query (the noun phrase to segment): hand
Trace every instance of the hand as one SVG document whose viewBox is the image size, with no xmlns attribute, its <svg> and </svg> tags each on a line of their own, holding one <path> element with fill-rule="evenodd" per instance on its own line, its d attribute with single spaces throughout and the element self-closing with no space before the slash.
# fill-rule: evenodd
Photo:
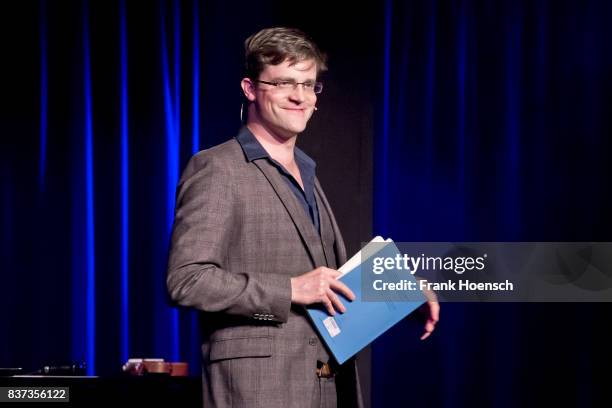
<svg viewBox="0 0 612 408">
<path fill-rule="evenodd" d="M 425 326 L 424 332 L 420 339 L 423 340 L 430 336 L 434 329 L 436 324 L 439 320 L 440 305 L 434 292 L 427 289 L 422 290 L 428 299 L 426 303 L 420 308 L 422 312 L 427 313 L 427 320 Z"/>
<path fill-rule="evenodd" d="M 307 305 L 317 303 L 323 303 L 329 314 L 333 316 L 337 310 L 343 313 L 347 310 L 341 302 L 337 293 L 341 293 L 351 301 L 355 299 L 354 293 L 343 283 L 336 279 L 343 274 L 335 270 L 325 267 L 319 267 L 298 277 L 291 278 L 291 288 L 292 292 L 291 299 L 292 303 L 303 305 Z"/>
</svg>

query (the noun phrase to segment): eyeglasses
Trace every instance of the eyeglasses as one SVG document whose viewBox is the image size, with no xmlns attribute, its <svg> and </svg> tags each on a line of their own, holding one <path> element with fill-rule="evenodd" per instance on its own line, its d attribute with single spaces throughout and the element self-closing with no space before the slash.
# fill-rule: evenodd
<svg viewBox="0 0 612 408">
<path fill-rule="evenodd" d="M 309 92 L 313 92 L 316 94 L 320 94 L 323 89 L 323 83 L 319 82 L 313 82 L 309 81 L 303 82 L 298 82 L 291 80 L 265 81 L 261 80 L 253 80 L 256 82 L 274 86 L 279 89 L 285 91 L 296 90 L 298 85 L 302 85 L 304 90 Z"/>
</svg>

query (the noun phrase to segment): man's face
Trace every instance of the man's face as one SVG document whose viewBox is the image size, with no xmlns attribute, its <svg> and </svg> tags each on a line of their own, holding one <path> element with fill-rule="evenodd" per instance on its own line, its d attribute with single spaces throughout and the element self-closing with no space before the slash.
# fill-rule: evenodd
<svg viewBox="0 0 612 408">
<path fill-rule="evenodd" d="M 257 120 L 269 131 L 285 139 L 291 138 L 305 129 L 308 121 L 313 113 L 317 98 L 311 86 L 310 90 L 305 89 L 301 84 L 294 88 L 284 89 L 260 82 L 255 82 L 253 95 L 251 99 L 257 114 Z M 306 60 L 298 62 L 292 65 L 287 60 L 277 65 L 266 65 L 260 75 L 258 79 L 267 82 L 290 81 L 297 83 L 309 82 L 315 83 L 317 75 L 317 67 L 314 60 Z"/>
</svg>

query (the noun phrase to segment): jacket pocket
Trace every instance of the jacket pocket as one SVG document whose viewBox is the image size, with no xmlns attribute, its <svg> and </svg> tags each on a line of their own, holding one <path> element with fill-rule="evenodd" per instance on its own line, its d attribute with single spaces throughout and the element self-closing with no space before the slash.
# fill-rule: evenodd
<svg viewBox="0 0 612 408">
<path fill-rule="evenodd" d="M 212 341 L 210 345 L 210 353 L 209 358 L 210 362 L 227 359 L 254 357 L 270 357 L 272 354 L 272 336 L 255 336 L 253 337 L 242 337 L 219 339 Z"/>
</svg>

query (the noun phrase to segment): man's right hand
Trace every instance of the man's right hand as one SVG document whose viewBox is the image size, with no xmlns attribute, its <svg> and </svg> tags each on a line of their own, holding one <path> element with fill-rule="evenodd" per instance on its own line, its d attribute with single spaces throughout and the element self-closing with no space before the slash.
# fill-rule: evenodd
<svg viewBox="0 0 612 408">
<path fill-rule="evenodd" d="M 292 292 L 291 299 L 292 303 L 303 305 L 307 305 L 322 302 L 330 315 L 335 315 L 336 310 L 344 313 L 346 310 L 338 295 L 339 292 L 351 301 L 355 299 L 354 293 L 343 283 L 336 279 L 343 274 L 335 270 L 325 267 L 319 267 L 298 277 L 291 278 L 291 288 Z"/>
</svg>

